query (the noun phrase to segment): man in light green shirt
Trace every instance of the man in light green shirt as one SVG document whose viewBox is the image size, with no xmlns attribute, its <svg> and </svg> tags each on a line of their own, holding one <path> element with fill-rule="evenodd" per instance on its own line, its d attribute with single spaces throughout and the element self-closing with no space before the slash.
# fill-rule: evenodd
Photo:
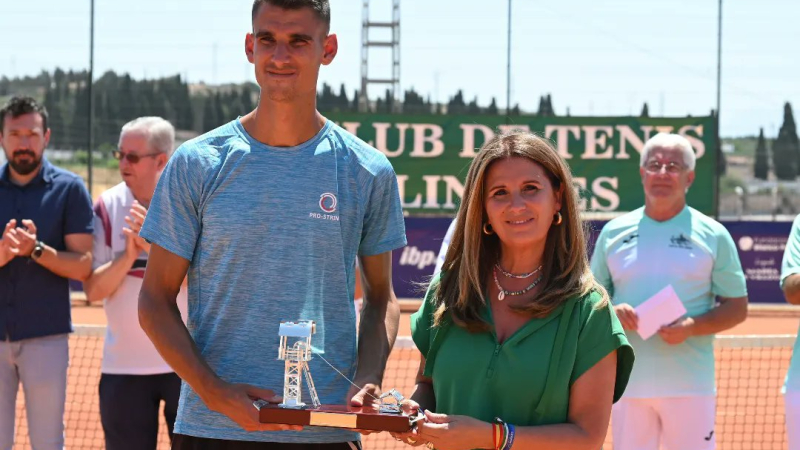
<svg viewBox="0 0 800 450">
<path fill-rule="evenodd" d="M 724 226 L 686 205 L 686 193 L 694 180 L 695 154 L 688 140 L 679 135 L 659 133 L 647 142 L 642 151 L 640 169 L 645 195 L 645 206 L 611 221 L 603 229 L 596 244 L 591 266 L 596 279 L 608 289 L 617 313 L 638 359 L 625 394 L 613 409 L 612 430 L 615 450 L 710 450 L 715 448 L 715 378 L 713 335 L 738 324 L 746 318 L 747 306 L 745 279 L 734 242 Z M 635 309 L 670 284 L 688 312 L 685 316 L 661 328 L 658 333 L 645 340 L 637 333 L 639 318 Z"/>
<path fill-rule="evenodd" d="M 800 450 L 800 350 L 799 352 L 800 341 L 796 341 L 791 361 L 784 385 L 786 418 L 786 424 L 789 450 Z M 787 302 L 796 305 L 800 305 L 800 216 L 797 216 L 794 221 L 786 247 L 782 263 L 781 284 Z"/>
</svg>

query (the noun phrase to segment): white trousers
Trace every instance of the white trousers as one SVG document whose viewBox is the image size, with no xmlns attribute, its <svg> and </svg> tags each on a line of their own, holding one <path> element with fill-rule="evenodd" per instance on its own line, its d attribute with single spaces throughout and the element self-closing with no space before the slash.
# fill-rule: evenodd
<svg viewBox="0 0 800 450">
<path fill-rule="evenodd" d="M 715 450 L 716 438 L 714 432 L 716 400 L 713 395 L 692 397 L 644 398 L 623 398 L 612 407 L 612 433 L 614 450 Z"/>
</svg>

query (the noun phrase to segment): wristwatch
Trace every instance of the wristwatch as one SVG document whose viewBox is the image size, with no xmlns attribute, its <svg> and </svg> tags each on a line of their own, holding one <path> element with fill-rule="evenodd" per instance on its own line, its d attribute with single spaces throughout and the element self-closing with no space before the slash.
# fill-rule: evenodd
<svg viewBox="0 0 800 450">
<path fill-rule="evenodd" d="M 41 241 L 37 240 L 36 244 L 31 253 L 31 257 L 34 261 L 38 260 L 38 258 L 42 256 L 43 253 L 45 248 L 45 244 Z"/>
</svg>

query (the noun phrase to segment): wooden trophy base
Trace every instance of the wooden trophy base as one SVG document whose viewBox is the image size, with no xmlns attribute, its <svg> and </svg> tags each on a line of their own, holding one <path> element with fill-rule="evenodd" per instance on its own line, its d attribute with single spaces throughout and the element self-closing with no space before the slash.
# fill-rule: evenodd
<svg viewBox="0 0 800 450">
<path fill-rule="evenodd" d="M 259 419 L 261 423 L 269 423 L 308 426 L 318 426 L 376 431 L 405 432 L 411 430 L 411 423 L 408 416 L 402 414 L 382 413 L 373 407 L 354 407 L 343 405 L 322 405 L 318 408 L 309 407 L 302 409 L 283 408 L 274 404 L 262 405 L 259 411 Z"/>
</svg>

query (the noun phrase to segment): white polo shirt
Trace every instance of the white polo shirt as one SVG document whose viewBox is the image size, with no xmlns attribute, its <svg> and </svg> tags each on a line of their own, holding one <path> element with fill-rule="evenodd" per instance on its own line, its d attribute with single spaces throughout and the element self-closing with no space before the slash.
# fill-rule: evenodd
<svg viewBox="0 0 800 450">
<path fill-rule="evenodd" d="M 174 372 L 159 354 L 139 324 L 138 315 L 138 298 L 142 283 L 148 256 L 146 252 L 142 252 L 120 285 L 104 302 L 107 324 L 101 373 L 110 374 L 147 375 Z M 118 255 L 125 252 L 126 238 L 123 229 L 128 226 L 124 219 L 129 213 L 134 201 L 131 191 L 123 182 L 104 192 L 94 207 L 93 262 L 93 270 L 111 261 Z M 181 288 L 177 300 L 182 316 L 185 322 L 187 306 L 187 289 Z"/>
</svg>

